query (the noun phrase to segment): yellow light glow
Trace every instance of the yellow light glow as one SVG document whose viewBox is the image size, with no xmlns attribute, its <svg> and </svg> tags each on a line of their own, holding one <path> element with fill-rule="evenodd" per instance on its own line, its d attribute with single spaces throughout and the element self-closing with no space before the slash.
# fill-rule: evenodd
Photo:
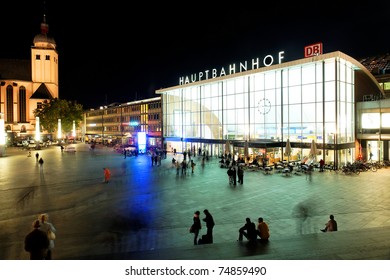
<svg viewBox="0 0 390 280">
<path fill-rule="evenodd" d="M 72 134 L 73 137 L 76 137 L 76 130 L 75 121 L 73 121 L 73 125 Z"/>
<path fill-rule="evenodd" d="M 35 132 L 35 139 L 36 141 L 40 141 L 40 122 L 39 117 L 36 117 Z"/>
<path fill-rule="evenodd" d="M 5 132 L 5 128 L 4 119 L 0 119 L 0 145 L 5 145 L 6 142 L 5 135 L 6 137 Z"/>
<path fill-rule="evenodd" d="M 58 139 L 62 139 L 62 130 L 61 123 L 61 119 L 58 119 L 58 126 L 57 137 Z"/>
</svg>

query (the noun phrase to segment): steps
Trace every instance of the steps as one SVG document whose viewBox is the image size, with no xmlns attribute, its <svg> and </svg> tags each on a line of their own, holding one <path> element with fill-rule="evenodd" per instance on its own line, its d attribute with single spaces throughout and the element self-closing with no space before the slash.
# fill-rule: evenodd
<svg viewBox="0 0 390 280">
<path fill-rule="evenodd" d="M 343 231 L 328 233 L 317 233 L 276 240 L 270 240 L 268 244 L 251 244 L 247 241 L 240 242 L 236 241 L 193 246 L 189 246 L 156 250 L 121 253 L 108 255 L 90 256 L 82 257 L 78 259 L 100 260 L 99 259 L 123 260 L 127 259 L 142 260 L 221 260 L 244 259 L 282 260 L 390 260 L 390 227 L 382 227 L 380 228 L 373 228 L 356 231 Z"/>
</svg>

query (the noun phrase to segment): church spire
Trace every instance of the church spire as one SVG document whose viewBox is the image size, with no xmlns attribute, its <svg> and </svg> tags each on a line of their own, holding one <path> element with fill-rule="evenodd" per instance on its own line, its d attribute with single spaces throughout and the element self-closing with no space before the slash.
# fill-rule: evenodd
<svg viewBox="0 0 390 280">
<path fill-rule="evenodd" d="M 41 34 L 46 35 L 47 35 L 48 31 L 49 31 L 49 27 L 47 23 L 46 22 L 46 13 L 45 0 L 43 3 L 44 8 L 43 6 L 44 11 L 43 16 L 43 22 L 41 24 Z"/>
</svg>

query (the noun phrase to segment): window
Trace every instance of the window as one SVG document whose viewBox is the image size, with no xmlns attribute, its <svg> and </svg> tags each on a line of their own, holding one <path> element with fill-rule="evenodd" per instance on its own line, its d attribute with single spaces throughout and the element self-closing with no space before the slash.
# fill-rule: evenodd
<svg viewBox="0 0 390 280">
<path fill-rule="evenodd" d="M 26 106 L 27 103 L 26 98 L 26 88 L 23 86 L 22 85 L 19 89 L 19 98 L 18 102 L 19 108 L 18 113 L 19 111 L 19 122 L 26 122 L 26 117 L 27 113 Z"/>
<path fill-rule="evenodd" d="M 36 56 L 36 60 L 40 60 L 40 55 L 38 53 Z"/>
<path fill-rule="evenodd" d="M 46 60 L 50 60 L 50 55 L 46 55 L 45 58 Z"/>
</svg>

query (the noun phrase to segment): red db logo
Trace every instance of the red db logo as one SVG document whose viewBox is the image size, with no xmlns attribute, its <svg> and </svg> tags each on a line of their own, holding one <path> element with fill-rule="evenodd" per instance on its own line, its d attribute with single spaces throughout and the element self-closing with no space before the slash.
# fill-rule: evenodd
<svg viewBox="0 0 390 280">
<path fill-rule="evenodd" d="M 305 58 L 319 55 L 323 53 L 323 50 L 322 43 L 315 43 L 317 44 L 308 45 L 310 46 L 305 46 L 304 51 L 304 56 Z"/>
</svg>

